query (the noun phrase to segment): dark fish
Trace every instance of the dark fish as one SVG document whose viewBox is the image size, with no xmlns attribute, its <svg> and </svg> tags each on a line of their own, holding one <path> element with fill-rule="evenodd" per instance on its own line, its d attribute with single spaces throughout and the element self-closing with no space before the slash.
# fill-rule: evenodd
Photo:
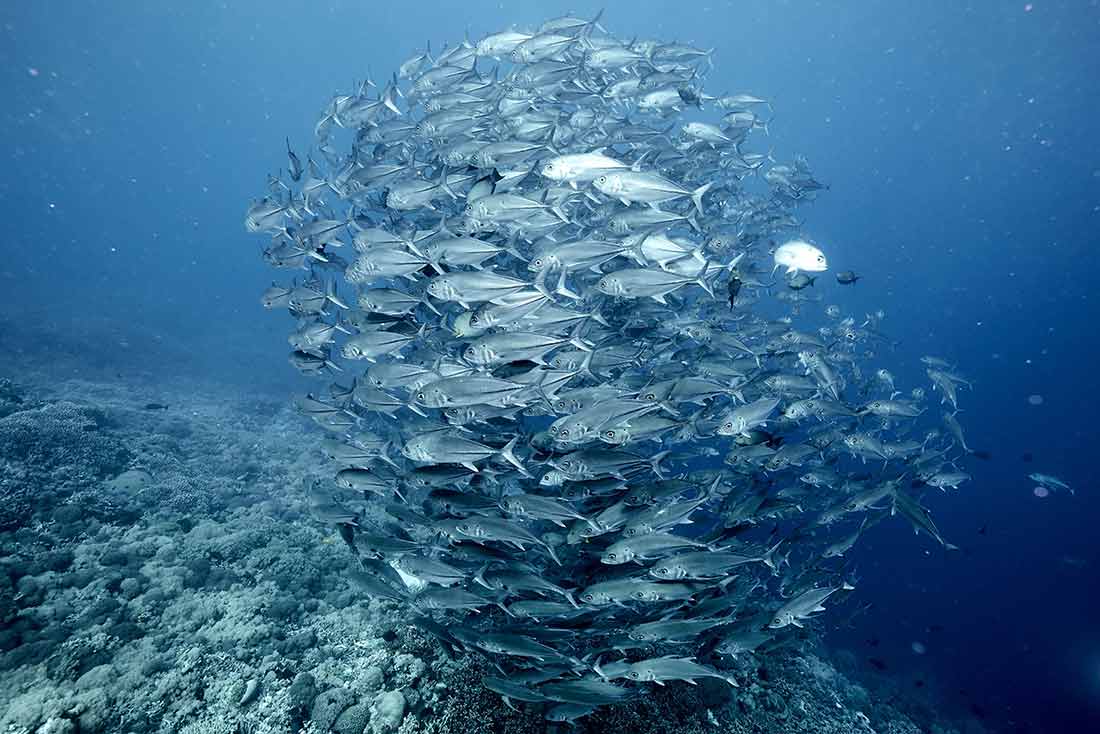
<svg viewBox="0 0 1100 734">
<path fill-rule="evenodd" d="M 743 283 L 735 274 L 731 274 L 727 283 L 727 287 L 728 299 L 731 309 L 734 308 L 735 302 L 741 290 Z"/>
<path fill-rule="evenodd" d="M 144 405 L 143 408 L 145 410 L 166 410 L 170 407 L 168 405 L 155 402 L 151 402 Z"/>
<path fill-rule="evenodd" d="M 836 274 L 836 279 L 838 283 L 844 285 L 853 284 L 863 277 L 852 271 L 841 271 Z"/>
<path fill-rule="evenodd" d="M 301 180 L 304 170 L 300 160 L 290 147 L 289 138 L 287 138 L 286 143 L 289 162 L 289 173 L 292 181 L 297 182 Z"/>
<path fill-rule="evenodd" d="M 877 658 L 872 657 L 867 659 L 868 663 L 869 663 L 875 668 L 880 671 L 885 671 L 888 667 L 884 660 Z"/>
</svg>

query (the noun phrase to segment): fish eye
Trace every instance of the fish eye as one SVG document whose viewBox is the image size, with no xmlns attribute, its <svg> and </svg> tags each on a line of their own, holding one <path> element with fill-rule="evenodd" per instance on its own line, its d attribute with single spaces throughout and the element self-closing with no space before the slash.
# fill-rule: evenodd
<svg viewBox="0 0 1100 734">
<path fill-rule="evenodd" d="M 422 401 L 425 399 L 425 394 L 422 392 L 418 392 L 416 396 L 416 399 Z"/>
<path fill-rule="evenodd" d="M 614 438 L 615 434 L 614 430 L 609 430 L 605 432 L 605 436 L 609 438 Z"/>
<path fill-rule="evenodd" d="M 583 601 L 590 602 L 592 601 L 594 597 L 593 595 L 589 593 L 590 594 L 586 594 L 581 597 Z"/>
<path fill-rule="evenodd" d="M 637 671 L 631 671 L 627 674 L 631 679 L 635 680 L 639 679 L 640 675 Z"/>
<path fill-rule="evenodd" d="M 616 560 L 617 558 L 617 554 L 613 553 L 608 553 L 607 555 L 608 559 L 612 560 Z"/>
<path fill-rule="evenodd" d="M 731 422 L 726 422 L 723 427 L 727 429 L 732 429 L 733 427 L 733 423 Z"/>
<path fill-rule="evenodd" d="M 601 176 L 597 179 L 597 183 L 602 184 L 606 183 L 607 181 L 607 177 L 608 176 L 605 175 Z"/>
</svg>

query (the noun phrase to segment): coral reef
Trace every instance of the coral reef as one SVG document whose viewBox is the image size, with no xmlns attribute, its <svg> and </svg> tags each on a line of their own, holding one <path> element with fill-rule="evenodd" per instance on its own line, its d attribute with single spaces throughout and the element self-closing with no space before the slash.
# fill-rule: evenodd
<svg viewBox="0 0 1100 734">
<path fill-rule="evenodd" d="M 470 734 L 546 732 L 550 726 L 537 708 L 510 708 L 479 681 L 494 670 L 485 658 L 455 657 L 403 618 L 390 602 L 368 599 L 345 579 L 350 555 L 329 528 L 309 520 L 300 487 L 319 471 L 317 459 L 295 439 L 299 417 L 261 402 L 238 403 L 208 387 L 202 400 L 177 396 L 187 408 L 165 413 L 142 410 L 147 398 L 118 387 L 76 382 L 53 386 L 52 393 L 20 389 L 6 381 L 0 383 L 0 439 L 6 476 L 35 479 L 3 488 L 23 487 L 24 509 L 11 515 L 0 534 L 0 728 L 5 734 L 186 733 Z M 739 659 L 741 686 L 672 684 L 645 699 L 602 710 L 577 725 L 581 732 L 908 732 L 929 730 L 851 682 L 824 659 L 799 646 Z"/>
</svg>

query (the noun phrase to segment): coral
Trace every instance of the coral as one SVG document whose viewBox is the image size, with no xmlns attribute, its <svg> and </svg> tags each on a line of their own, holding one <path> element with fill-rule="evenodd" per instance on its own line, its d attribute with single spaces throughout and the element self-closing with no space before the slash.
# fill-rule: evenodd
<svg viewBox="0 0 1100 734">
<path fill-rule="evenodd" d="M 310 718 L 319 731 L 328 731 L 342 711 L 352 705 L 355 698 L 352 692 L 343 688 L 332 688 L 318 694 L 314 700 L 311 709 Z"/>
<path fill-rule="evenodd" d="M 345 709 L 337 718 L 332 728 L 339 734 L 363 734 L 371 720 L 371 707 L 363 702 Z"/>
<path fill-rule="evenodd" d="M 0 378 L 0 419 L 14 412 L 25 409 L 25 398 L 23 389 L 7 378 Z"/>
<path fill-rule="evenodd" d="M 43 515 L 79 490 L 88 489 L 100 481 L 123 471 L 132 457 L 124 443 L 106 429 L 103 413 L 69 402 L 58 402 L 10 413 L 0 419 L 0 455 L 4 470 L 0 477 L 0 529 L 11 529 L 27 525 L 35 515 Z M 83 502 L 85 510 L 101 515 L 111 515 L 112 503 L 90 496 Z"/>
<path fill-rule="evenodd" d="M 399 691 L 389 691 L 379 695 L 375 701 L 371 711 L 370 721 L 371 731 L 375 734 L 388 734 L 397 730 L 405 716 L 406 702 L 405 696 Z"/>
<path fill-rule="evenodd" d="M 64 386 L 65 404 L 73 407 L 94 397 L 110 404 L 102 409 L 57 409 L 93 428 L 78 436 L 112 451 L 121 442 L 155 481 L 123 499 L 136 511 L 129 523 L 90 518 L 74 504 L 58 504 L 35 517 L 45 526 L 0 529 L 0 664 L 5 684 L 0 690 L 0 732 L 63 734 L 94 731 L 187 734 L 325 734 L 545 734 L 542 707 L 518 703 L 514 711 L 479 682 L 495 669 L 481 657 L 453 656 L 390 605 L 362 598 L 341 575 L 349 566 L 346 550 L 329 530 L 301 520 L 298 482 L 266 485 L 264 501 L 238 502 L 251 491 L 225 475 L 258 442 L 272 458 L 257 474 L 302 476 L 313 470 L 280 419 L 261 426 L 249 415 L 234 421 L 230 400 L 197 401 L 185 436 L 169 439 L 152 428 L 147 412 L 126 409 L 129 393 L 87 383 Z M 916 716 L 884 703 L 874 688 L 859 687 L 827 660 L 800 647 L 760 658 L 747 655 L 736 661 L 741 690 L 722 683 L 671 684 L 627 705 L 607 708 L 576 726 L 577 734 L 642 732 L 730 734 L 771 731 L 814 732 L 868 732 L 867 719 L 877 731 L 912 732 Z M 186 513 L 164 503 L 154 484 L 181 481 L 196 494 L 212 498 Z M 45 408 L 25 397 L 22 410 L 9 415 L 8 427 Z M 113 470 L 78 492 L 98 492 L 119 474 Z M 42 484 L 40 496 L 62 497 L 64 488 Z M 239 705 L 250 680 L 258 681 L 253 701 Z M 52 481 L 39 465 L 12 464 Z M 130 417 L 114 421 L 95 418 L 107 414 Z"/>
</svg>

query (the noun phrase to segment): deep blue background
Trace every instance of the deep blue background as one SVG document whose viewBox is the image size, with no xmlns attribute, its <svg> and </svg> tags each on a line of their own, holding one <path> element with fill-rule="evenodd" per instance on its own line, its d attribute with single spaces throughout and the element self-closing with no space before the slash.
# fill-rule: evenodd
<svg viewBox="0 0 1100 734">
<path fill-rule="evenodd" d="M 603 4 L 606 26 L 619 35 L 675 39 L 717 49 L 707 92 L 750 92 L 773 99 L 778 113 L 770 131 L 780 159 L 801 151 L 832 189 L 804 214 L 807 233 L 824 245 L 835 269 L 855 269 L 867 277 L 853 289 L 818 283 L 827 299 L 857 313 L 885 309 L 884 329 L 902 345 L 881 357 L 906 389 L 924 383 L 916 357 L 927 352 L 950 357 L 974 378 L 974 391 L 963 391 L 961 419 L 973 445 L 992 451 L 993 460 L 970 467 L 976 478 L 955 494 L 931 499 L 941 531 L 964 550 L 947 556 L 895 518 L 872 530 L 858 550 L 861 598 L 875 602 L 853 630 L 833 634 L 834 644 L 883 660 L 901 685 L 926 677 L 952 708 L 978 707 L 997 730 L 1011 721 L 1031 731 L 1075 731 L 1100 730 L 1100 502 L 1093 477 L 1097 447 L 1097 251 L 1100 214 L 1100 11 L 1096 2 L 743 2 L 464 3 L 268 2 L 47 2 L 0 8 L 0 213 L 5 224 L 0 242 L 0 345 L 9 350 L 68 349 L 92 368 L 144 380 L 176 374 L 211 377 L 261 390 L 285 390 L 294 380 L 284 360 L 287 320 L 261 311 L 257 296 L 273 275 L 258 258 L 261 241 L 242 231 L 243 208 L 263 187 L 265 173 L 284 166 L 283 137 L 306 150 L 317 114 L 335 91 L 346 91 L 369 71 L 381 78 L 423 46 L 544 20 L 550 7 L 591 15 Z M 1026 473 L 1037 470 L 1058 474 L 1079 488 L 1076 496 L 1033 497 Z M 913 640 L 928 646 L 924 656 L 911 652 Z"/>
</svg>

